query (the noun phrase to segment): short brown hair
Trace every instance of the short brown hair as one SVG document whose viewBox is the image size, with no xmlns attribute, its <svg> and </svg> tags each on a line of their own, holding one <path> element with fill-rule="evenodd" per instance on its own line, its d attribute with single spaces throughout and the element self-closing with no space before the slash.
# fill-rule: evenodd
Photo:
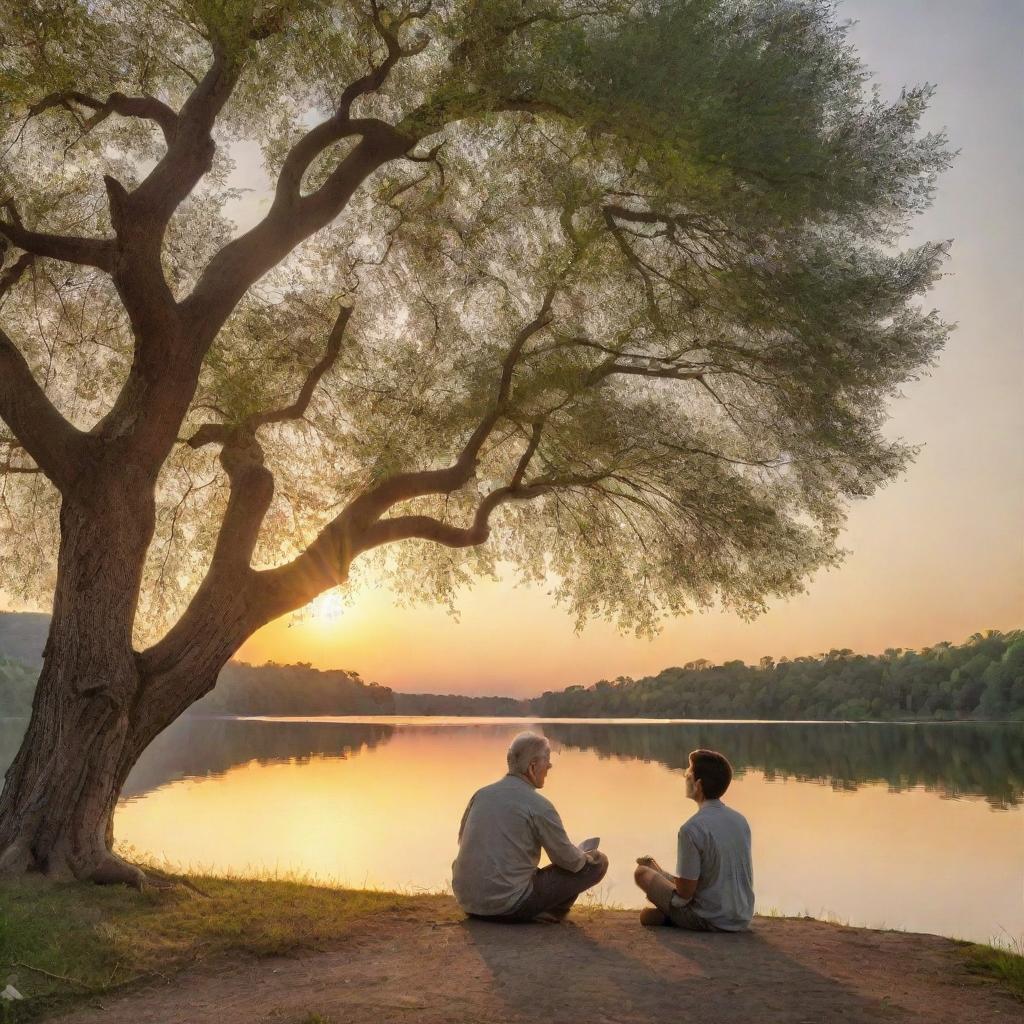
<svg viewBox="0 0 1024 1024">
<path fill-rule="evenodd" d="M 689 764 L 695 779 L 701 782 L 703 795 L 707 799 L 718 799 L 727 791 L 732 778 L 732 767 L 726 757 L 720 753 L 706 749 L 698 749 L 689 753 Z"/>
</svg>

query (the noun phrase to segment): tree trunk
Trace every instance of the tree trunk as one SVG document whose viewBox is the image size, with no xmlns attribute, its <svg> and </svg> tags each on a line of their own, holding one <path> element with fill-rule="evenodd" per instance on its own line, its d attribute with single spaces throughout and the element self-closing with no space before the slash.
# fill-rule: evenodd
<svg viewBox="0 0 1024 1024">
<path fill-rule="evenodd" d="M 53 615 L 29 725 L 17 756 L 8 771 L 0 802 L 0 877 L 36 870 L 52 877 L 141 883 L 141 873 L 112 855 L 112 815 L 122 784 L 136 757 L 132 724 L 140 681 L 131 635 L 144 561 L 153 526 L 153 491 L 137 479 L 128 486 L 107 487 L 95 483 L 88 503 L 65 501 L 61 511 L 61 537 Z"/>
<path fill-rule="evenodd" d="M 61 510 L 61 537 L 53 615 L 29 726 L 0 796 L 0 878 L 34 870 L 52 877 L 143 884 L 145 874 L 112 853 L 113 811 L 127 775 L 149 743 L 190 706 L 213 688 L 221 668 L 257 627 L 267 621 L 266 608 L 248 598 L 251 549 L 274 490 L 257 445 L 246 446 L 237 440 L 223 449 L 222 460 L 232 482 L 232 496 L 211 569 L 183 617 L 161 642 L 140 655 L 133 650 L 132 631 L 146 556 L 155 526 L 155 480 L 123 458 L 111 458 L 82 473 L 84 493 L 64 501 Z"/>
</svg>

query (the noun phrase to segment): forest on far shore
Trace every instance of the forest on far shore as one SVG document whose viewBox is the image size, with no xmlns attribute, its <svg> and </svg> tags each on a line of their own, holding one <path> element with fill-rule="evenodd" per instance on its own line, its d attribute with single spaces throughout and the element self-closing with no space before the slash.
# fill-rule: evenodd
<svg viewBox="0 0 1024 1024">
<path fill-rule="evenodd" d="M 763 658 L 756 666 L 738 660 L 716 665 L 702 659 L 636 680 L 626 677 L 569 687 L 524 700 L 505 697 L 397 693 L 388 687 L 363 681 L 356 671 L 321 671 L 308 664 L 255 666 L 233 661 L 223 671 L 215 690 L 189 709 L 191 713 L 211 715 L 477 715 L 494 716 L 755 719 L 780 720 L 1024 720 L 1024 630 L 990 631 L 975 634 L 960 645 L 942 642 L 921 650 L 890 649 L 879 655 L 857 654 L 847 649 L 792 659 Z M 46 634 L 47 616 L 0 613 L 0 715 L 23 716 L 29 713 Z"/>
<path fill-rule="evenodd" d="M 793 659 L 763 658 L 755 667 L 738 660 L 715 666 L 704 660 L 664 670 L 657 675 L 636 680 L 624 678 L 550 692 L 530 701 L 531 712 L 546 717 L 643 717 L 861 720 L 870 719 L 1024 719 L 1024 630 L 1002 633 L 994 630 L 976 634 L 961 645 L 943 642 L 919 651 L 891 649 L 880 655 L 857 654 L 847 649 Z"/>
</svg>

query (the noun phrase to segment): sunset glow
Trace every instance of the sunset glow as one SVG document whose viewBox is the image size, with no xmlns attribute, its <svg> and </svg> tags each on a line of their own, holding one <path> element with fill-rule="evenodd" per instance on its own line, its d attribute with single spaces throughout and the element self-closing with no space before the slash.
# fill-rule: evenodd
<svg viewBox="0 0 1024 1024">
<path fill-rule="evenodd" d="M 338 756 L 240 765 L 220 775 L 178 781 L 121 804 L 114 822 L 118 840 L 177 865 L 246 874 L 301 873 L 349 885 L 436 892 L 448 887 L 459 819 L 470 794 L 504 772 L 504 747 L 521 725 L 502 724 L 479 728 L 402 728 L 380 746 Z M 954 800 L 919 788 L 893 793 L 885 784 L 869 783 L 850 790 L 818 782 L 772 779 L 753 769 L 735 779 L 728 800 L 749 819 L 756 839 L 756 894 L 762 911 L 837 917 L 849 923 L 949 933 L 952 920 L 959 935 L 986 940 L 992 925 L 983 908 L 1006 905 L 998 926 L 1015 936 L 1024 930 L 1021 906 L 1003 897 L 1020 889 L 1019 851 L 1024 807 L 995 811 L 982 799 Z M 646 851 L 665 864 L 673 863 L 675 829 L 693 808 L 684 798 L 682 776 L 655 762 L 601 756 L 595 751 L 555 747 L 554 766 L 544 792 L 561 809 L 567 832 L 577 840 L 599 832 L 613 866 L 599 897 L 622 906 L 639 906 L 642 900 L 632 881 L 634 858 Z M 985 849 L 985 871 L 975 878 L 969 895 L 957 882 L 959 867 L 976 856 Z M 917 871 L 921 836 L 929 836 L 929 872 Z M 167 821 L 189 820 L 189 828 L 168 830 Z M 935 900 L 936 878 L 941 878 L 942 900 Z"/>
<path fill-rule="evenodd" d="M 517 588 L 512 577 L 479 583 L 459 596 L 459 622 L 437 608 L 402 608 L 395 594 L 382 587 L 359 593 L 351 611 L 332 624 L 273 622 L 254 636 L 239 653 L 245 661 L 306 660 L 319 667 L 357 666 L 365 678 L 405 690 L 532 695 L 550 688 L 627 674 L 635 677 L 698 658 L 755 661 L 763 655 L 798 657 L 840 647 L 877 654 L 889 647 L 919 648 L 944 640 L 961 642 L 977 630 L 1018 628 L 1024 621 L 1024 446 L 1024 409 L 1018 393 L 1024 370 L 1016 249 L 1021 228 L 1015 168 L 1024 161 L 1020 132 L 992 132 L 991 124 L 1015 124 L 1019 121 L 1018 77 L 1019 19 L 978 18 L 970 5 L 849 0 L 840 13 L 855 21 L 850 35 L 887 98 L 910 82 L 939 81 L 925 127 L 947 129 L 960 154 L 942 182 L 934 207 L 921 217 L 911 239 L 954 238 L 949 269 L 926 300 L 957 326 L 936 368 L 896 400 L 887 433 L 924 446 L 906 475 L 864 503 L 854 504 L 841 544 L 849 553 L 842 567 L 809 580 L 806 594 L 790 601 L 770 603 L 768 613 L 751 623 L 720 611 L 673 620 L 654 642 L 621 635 L 608 622 L 594 622 L 577 635 L 572 618 L 553 606 L 545 588 Z M 258 171 L 240 171 L 238 185 L 266 190 Z"/>
<path fill-rule="evenodd" d="M 342 596 L 336 588 L 323 593 L 307 606 L 293 615 L 293 621 L 297 622 L 306 620 L 318 625 L 326 625 L 338 622 L 341 618 L 345 609 Z"/>
</svg>

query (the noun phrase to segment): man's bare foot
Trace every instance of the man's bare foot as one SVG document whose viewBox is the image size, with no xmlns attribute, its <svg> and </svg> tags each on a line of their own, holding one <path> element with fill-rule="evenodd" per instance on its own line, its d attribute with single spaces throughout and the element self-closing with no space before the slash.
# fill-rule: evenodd
<svg viewBox="0 0 1024 1024">
<path fill-rule="evenodd" d="M 667 916 L 657 908 L 649 907 L 642 910 L 640 916 L 640 924 L 646 927 L 654 927 L 666 924 L 668 920 Z"/>
</svg>

